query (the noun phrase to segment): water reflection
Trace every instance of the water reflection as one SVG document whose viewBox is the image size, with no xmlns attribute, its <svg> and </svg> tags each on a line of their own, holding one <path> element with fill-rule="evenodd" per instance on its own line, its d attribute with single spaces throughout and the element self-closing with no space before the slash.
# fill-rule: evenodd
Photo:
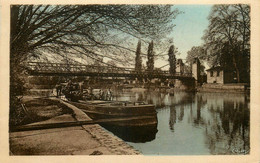
<svg viewBox="0 0 260 163">
<path fill-rule="evenodd" d="M 220 104 L 217 108 L 211 105 L 210 110 L 211 116 L 215 118 L 209 119 L 209 125 L 204 126 L 206 127 L 207 143 L 212 154 L 248 154 L 250 148 L 249 143 L 249 116 L 250 114 L 248 106 L 249 101 L 247 100 L 247 96 L 243 97 L 233 97 L 227 96 Z"/>
<path fill-rule="evenodd" d="M 157 125 L 144 126 L 140 127 L 124 127 L 112 125 L 103 125 L 101 126 L 113 133 L 123 140 L 126 141 L 136 143 L 143 143 L 148 142 L 154 140 L 157 132 Z"/>
<path fill-rule="evenodd" d="M 171 106 L 170 109 L 170 115 L 169 122 L 170 130 L 173 131 L 174 131 L 174 125 L 176 122 L 176 111 L 174 106 Z"/>
<path fill-rule="evenodd" d="M 180 114 L 178 118 L 179 122 L 183 120 L 184 114 L 184 108 L 183 104 L 180 108 Z"/>
<path fill-rule="evenodd" d="M 249 140 L 249 130 L 250 126 L 249 119 L 250 112 L 249 107 L 250 99 L 248 95 L 240 94 L 210 93 L 195 93 L 175 92 L 173 96 L 166 93 L 162 93 L 153 91 L 155 92 L 118 92 L 117 100 L 136 101 L 145 101 L 155 105 L 157 110 L 158 124 L 158 132 L 155 134 L 153 139 L 149 139 L 146 143 L 128 143 L 145 154 L 173 155 L 212 154 L 248 154 L 250 149 Z M 149 131 L 146 135 L 149 137 Z M 145 137 L 145 133 L 141 136 Z"/>
</svg>

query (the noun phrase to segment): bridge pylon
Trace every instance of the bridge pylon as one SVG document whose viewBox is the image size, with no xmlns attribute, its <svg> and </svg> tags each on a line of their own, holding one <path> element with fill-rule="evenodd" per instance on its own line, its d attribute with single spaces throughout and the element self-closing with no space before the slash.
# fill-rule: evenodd
<svg viewBox="0 0 260 163">
<path fill-rule="evenodd" d="M 197 88 L 198 84 L 200 84 L 201 81 L 199 80 L 201 79 L 200 76 L 200 62 L 198 58 L 195 58 L 192 63 L 192 76 L 195 80 L 195 84 Z"/>
</svg>

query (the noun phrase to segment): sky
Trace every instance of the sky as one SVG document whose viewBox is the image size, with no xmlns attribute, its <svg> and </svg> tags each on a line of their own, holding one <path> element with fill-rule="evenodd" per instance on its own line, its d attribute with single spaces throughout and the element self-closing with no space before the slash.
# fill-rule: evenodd
<svg viewBox="0 0 260 163">
<path fill-rule="evenodd" d="M 203 43 L 202 39 L 201 39 L 204 33 L 204 30 L 206 30 L 209 22 L 207 18 L 211 10 L 212 5 L 176 5 L 172 8 L 178 8 L 179 10 L 185 12 L 175 17 L 177 18 L 172 21 L 176 25 L 173 30 L 172 34 L 171 34 L 174 41 L 174 44 L 176 48 L 177 46 L 179 53 L 180 51 L 180 55 L 175 57 L 185 59 L 187 55 L 187 52 L 194 46 L 198 46 L 202 44 Z M 164 65 L 168 63 L 165 61 L 155 61 L 155 66 L 157 67 L 161 67 L 158 65 Z"/>
</svg>

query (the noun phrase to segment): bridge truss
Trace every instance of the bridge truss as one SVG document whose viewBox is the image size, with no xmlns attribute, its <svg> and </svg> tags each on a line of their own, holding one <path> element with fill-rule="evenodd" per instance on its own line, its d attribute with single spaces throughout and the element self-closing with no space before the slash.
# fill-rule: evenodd
<svg viewBox="0 0 260 163">
<path fill-rule="evenodd" d="M 150 78 L 171 79 L 194 79 L 190 73 L 179 73 L 171 74 L 167 71 L 155 70 L 151 72 L 147 71 L 148 70 L 137 71 L 133 68 L 116 67 L 104 66 L 85 65 L 77 64 L 70 64 L 56 63 L 34 62 L 28 62 L 27 65 L 27 69 L 30 75 L 43 76 L 88 76 L 92 77 L 96 76 L 103 77 L 122 77 L 143 78 Z"/>
</svg>

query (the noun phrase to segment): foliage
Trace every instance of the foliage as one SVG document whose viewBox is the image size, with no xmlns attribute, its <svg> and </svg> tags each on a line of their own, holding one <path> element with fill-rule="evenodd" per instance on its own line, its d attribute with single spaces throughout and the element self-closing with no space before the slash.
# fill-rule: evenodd
<svg viewBox="0 0 260 163">
<path fill-rule="evenodd" d="M 13 126 L 21 124 L 23 124 L 24 121 L 28 118 L 25 113 L 21 105 L 21 98 L 20 98 L 16 96 L 10 96 L 10 110 L 9 115 L 10 119 L 9 122 L 9 126 Z"/>
<path fill-rule="evenodd" d="M 52 5 L 13 5 L 11 8 L 11 23 L 10 46 L 10 96 L 22 95 L 24 91 L 23 83 L 26 76 L 25 65 L 26 61 L 36 59 L 43 58 L 47 60 L 51 58 L 56 61 L 60 61 L 66 58 L 66 61 L 75 62 L 74 58 L 83 58 L 87 60 L 99 60 L 105 57 L 121 63 L 127 64 L 132 60 L 129 53 L 134 51 L 129 48 L 128 44 L 125 40 L 132 38 L 136 38 L 144 40 L 149 40 L 153 38 L 164 38 L 173 28 L 172 20 L 180 13 L 176 10 L 172 10 L 170 5 Z"/>
<path fill-rule="evenodd" d="M 187 53 L 186 59 L 186 63 L 188 63 L 190 71 L 191 73 L 191 67 L 192 63 L 196 57 L 197 58 L 199 59 L 201 64 L 200 65 L 200 73 L 201 75 L 205 74 L 205 66 L 204 66 L 202 61 L 206 61 L 208 60 L 206 51 L 205 50 L 203 46 L 193 46 Z"/>
<path fill-rule="evenodd" d="M 141 71 L 142 67 L 142 63 L 141 52 L 141 41 L 139 40 L 136 51 L 135 66 L 135 71 Z"/>
<path fill-rule="evenodd" d="M 152 40 L 148 47 L 147 58 L 148 59 L 147 62 L 147 70 L 150 72 L 152 72 L 154 68 L 154 55 L 153 46 L 153 42 Z"/>
<path fill-rule="evenodd" d="M 126 55 L 131 51 L 124 40 L 128 38 L 140 38 L 144 39 L 163 38 L 173 29 L 172 19 L 174 19 L 178 13 L 176 10 L 172 11 L 170 5 L 94 5 L 66 6 L 62 5 L 52 6 L 45 6 L 39 5 L 35 6 L 31 5 L 25 5 L 21 6 L 12 6 L 11 11 L 11 54 L 26 58 L 27 55 L 37 57 L 46 53 L 58 54 L 64 56 L 69 52 L 70 57 L 81 54 L 85 55 L 90 58 L 101 56 L 120 61 L 128 61 L 130 56 Z"/>
<path fill-rule="evenodd" d="M 249 82 L 250 68 L 250 6 L 243 4 L 238 4 L 234 5 L 214 5 L 212 9 L 211 13 L 208 19 L 210 23 L 203 37 L 205 41 L 205 47 L 207 50 L 207 56 L 212 66 L 217 65 L 226 65 L 230 66 L 231 64 L 236 73 L 238 82 Z"/>
<path fill-rule="evenodd" d="M 128 53 L 133 51 L 125 40 L 131 40 L 131 38 L 136 38 L 144 40 L 157 39 L 164 38 L 173 28 L 172 20 L 180 13 L 176 10 L 172 10 L 170 5 L 57 5 L 53 6 L 47 5 L 13 5 L 11 8 L 11 26 L 10 49 L 10 62 L 11 86 L 17 93 L 11 90 L 11 94 L 22 94 L 23 91 L 22 82 L 18 83 L 17 81 L 23 81 L 22 77 L 24 73 L 24 63 L 28 60 L 33 59 L 44 58 L 47 60 L 50 58 L 60 61 L 66 58 L 66 60 L 72 62 L 74 58 L 83 58 L 87 60 L 99 60 L 105 57 L 124 64 L 131 62 L 132 58 Z"/>
<path fill-rule="evenodd" d="M 170 74 L 174 74 L 176 71 L 176 59 L 174 50 L 174 46 L 172 46 L 174 45 L 170 46 L 168 53 L 169 59 L 168 59 L 170 67 L 169 66 L 169 70 Z"/>
<path fill-rule="evenodd" d="M 207 56 L 205 55 L 207 55 L 205 51 L 203 46 L 193 46 L 187 53 L 186 59 L 186 63 L 190 64 L 191 63 L 192 63 L 195 58 L 197 58 L 201 61 L 202 60 L 206 60 Z"/>
</svg>

